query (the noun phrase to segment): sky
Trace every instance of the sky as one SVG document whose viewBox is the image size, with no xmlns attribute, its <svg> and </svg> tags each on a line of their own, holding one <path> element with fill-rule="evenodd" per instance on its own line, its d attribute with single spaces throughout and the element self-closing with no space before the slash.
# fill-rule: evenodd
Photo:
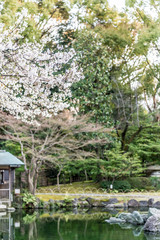
<svg viewBox="0 0 160 240">
<path fill-rule="evenodd" d="M 115 5 L 118 10 L 121 10 L 125 5 L 125 0 L 108 0 L 110 6 L 114 6 Z"/>
</svg>

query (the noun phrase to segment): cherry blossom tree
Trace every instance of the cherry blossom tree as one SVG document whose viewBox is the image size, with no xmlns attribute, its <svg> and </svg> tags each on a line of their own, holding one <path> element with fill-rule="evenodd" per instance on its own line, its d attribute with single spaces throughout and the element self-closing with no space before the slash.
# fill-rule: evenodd
<svg viewBox="0 0 160 240">
<path fill-rule="evenodd" d="M 58 167 L 57 184 L 59 188 L 59 177 L 63 168 L 67 161 L 75 161 L 78 159 L 84 159 L 88 157 L 97 157 L 96 150 L 90 151 L 86 147 L 99 145 L 103 146 L 110 141 L 109 140 L 106 135 L 101 136 L 97 133 L 108 133 L 113 129 L 107 129 L 100 125 L 96 124 L 96 125 L 88 122 L 88 118 L 85 116 L 75 116 L 69 111 L 65 110 L 64 112 L 59 114 L 55 117 L 46 118 L 42 117 L 38 120 L 42 123 L 39 125 L 27 124 L 21 121 L 14 118 L 13 116 L 3 112 L 0 112 L 0 127 L 1 133 L 0 138 L 12 141 L 19 144 L 21 153 L 21 157 L 24 163 L 25 171 L 27 178 L 28 188 L 31 193 L 35 193 L 40 169 L 46 164 L 50 166 L 54 166 Z M 85 133 L 93 133 L 93 137 L 87 138 Z"/>
<path fill-rule="evenodd" d="M 67 20 L 58 20 L 52 16 L 50 16 L 42 21 L 40 21 L 41 15 L 40 13 L 31 16 L 26 8 L 22 8 L 19 12 L 16 13 L 16 19 L 15 23 L 6 29 L 4 24 L 0 24 L 0 85 L 1 83 L 0 92 L 0 103 L 1 109 L 7 111 L 15 117 L 24 121 L 33 123 L 38 115 L 49 117 L 52 115 L 57 115 L 58 112 L 70 106 L 66 99 L 71 96 L 70 88 L 73 83 L 79 81 L 83 76 L 82 70 L 80 70 L 76 62 L 76 54 L 73 48 L 72 48 L 67 45 L 60 44 L 58 40 L 60 37 L 58 28 L 63 27 L 67 24 Z M 24 33 L 28 25 L 28 19 L 32 17 L 37 25 L 37 31 L 41 32 L 40 36 L 31 41 L 28 38 L 24 39 Z"/>
</svg>

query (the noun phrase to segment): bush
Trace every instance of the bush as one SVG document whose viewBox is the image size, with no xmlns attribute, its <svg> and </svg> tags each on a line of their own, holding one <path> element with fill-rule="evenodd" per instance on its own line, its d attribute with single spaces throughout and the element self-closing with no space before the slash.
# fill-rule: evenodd
<svg viewBox="0 0 160 240">
<path fill-rule="evenodd" d="M 102 181 L 100 184 L 101 188 L 105 189 L 109 189 L 111 184 L 111 182 L 109 181 Z"/>
<path fill-rule="evenodd" d="M 33 208 L 37 205 L 37 201 L 35 196 L 30 193 L 26 193 L 28 192 L 24 193 L 23 198 L 23 207 L 28 208 Z"/>
<path fill-rule="evenodd" d="M 114 180 L 113 186 L 113 190 L 124 191 L 128 191 L 132 188 L 131 187 L 130 183 L 126 180 L 116 180 L 115 182 Z M 110 189 L 111 182 L 109 181 L 104 181 L 102 182 L 101 183 L 101 187 L 105 189 Z"/>
<path fill-rule="evenodd" d="M 160 190 L 160 179 L 156 177 L 150 177 L 150 180 L 152 184 L 152 187 L 153 185 L 155 190 Z"/>
<path fill-rule="evenodd" d="M 153 185 L 151 179 L 146 177 L 130 177 L 132 178 L 128 178 L 127 180 L 131 186 L 132 189 L 136 189 L 140 190 L 143 189 L 147 190 L 152 187 L 153 189 Z"/>
<path fill-rule="evenodd" d="M 120 181 L 115 181 L 113 185 L 113 189 L 115 189 L 119 191 L 128 191 L 132 188 L 131 187 L 130 183 L 126 180 L 122 180 Z"/>
</svg>

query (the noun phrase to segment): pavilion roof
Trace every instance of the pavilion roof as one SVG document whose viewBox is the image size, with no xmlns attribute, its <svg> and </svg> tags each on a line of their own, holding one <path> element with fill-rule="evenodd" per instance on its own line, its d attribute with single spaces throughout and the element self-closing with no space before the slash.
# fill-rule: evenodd
<svg viewBox="0 0 160 240">
<path fill-rule="evenodd" d="M 17 167 L 21 167 L 19 166 L 24 165 L 24 163 L 16 157 L 10 153 L 5 151 L 6 150 L 0 150 L 0 166 L 4 166 Z"/>
</svg>

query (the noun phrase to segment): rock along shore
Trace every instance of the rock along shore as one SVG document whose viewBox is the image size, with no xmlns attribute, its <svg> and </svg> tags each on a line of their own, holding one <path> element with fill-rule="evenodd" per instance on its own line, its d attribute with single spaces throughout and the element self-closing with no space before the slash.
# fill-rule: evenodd
<svg viewBox="0 0 160 240">
<path fill-rule="evenodd" d="M 76 207 L 81 208 L 85 208 L 102 207 L 108 209 L 118 209 L 139 208 L 147 208 L 151 207 L 156 208 L 160 208 L 160 201 L 156 201 L 155 203 L 153 198 L 151 198 L 147 201 L 138 201 L 134 199 L 131 199 L 125 202 L 120 201 L 116 198 L 111 198 L 103 200 L 101 198 L 101 200 L 89 197 L 83 197 L 71 199 L 69 197 L 63 200 L 55 200 L 51 199 L 48 201 L 41 201 L 38 197 L 37 199 L 37 203 L 35 206 L 35 208 L 48 208 L 46 209 L 53 208 L 74 208 Z M 19 196 L 15 201 L 14 203 L 14 207 L 18 209 L 18 208 L 22 208 L 22 200 Z"/>
<path fill-rule="evenodd" d="M 113 224 L 118 224 L 122 227 L 124 226 L 122 225 L 130 224 L 135 226 L 136 225 L 143 225 L 142 229 L 141 227 L 141 231 L 143 230 L 146 232 L 156 233 L 160 233 L 160 210 L 159 210 L 155 208 L 149 208 L 149 210 L 147 214 L 142 214 L 137 211 L 135 211 L 132 213 L 121 213 L 116 217 L 112 217 L 108 220 L 104 220 L 108 223 Z"/>
</svg>

